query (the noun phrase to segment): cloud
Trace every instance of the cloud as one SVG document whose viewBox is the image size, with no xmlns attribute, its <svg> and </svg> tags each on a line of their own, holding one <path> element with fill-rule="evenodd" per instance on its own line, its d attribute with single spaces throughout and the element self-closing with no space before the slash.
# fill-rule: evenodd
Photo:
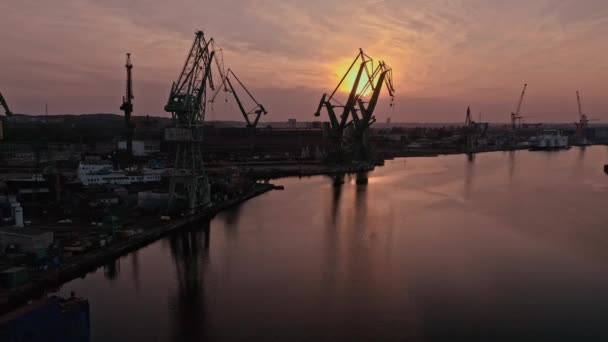
<svg viewBox="0 0 608 342">
<path fill-rule="evenodd" d="M 384 60 L 393 67 L 398 97 L 396 110 L 380 109 L 392 114 L 393 121 L 460 121 L 462 109 L 469 104 L 495 121 L 506 121 L 524 82 L 531 84 L 524 111 L 547 114 L 547 120 L 572 121 L 575 110 L 573 92 L 579 88 L 585 96 L 589 112 L 604 112 L 601 101 L 608 82 L 605 38 L 608 33 L 608 3 L 601 0 L 550 0 L 501 2 L 486 0 L 321 0 L 293 1 L 257 0 L 180 0 L 169 2 L 150 0 L 64 0 L 61 5 L 30 0 L 6 3 L 0 25 L 0 39 L 6 47 L 0 57 L 3 67 L 0 87 L 18 112 L 40 112 L 48 101 L 58 112 L 117 112 L 124 85 L 124 52 L 133 52 L 137 114 L 161 114 L 170 84 L 176 78 L 195 31 L 201 29 L 215 37 L 224 49 L 225 61 L 252 90 L 263 94 L 265 104 L 272 112 L 266 119 L 282 120 L 292 116 L 308 120 L 318 101 L 311 96 L 331 90 L 337 82 L 336 70 L 362 47 L 371 56 Z M 235 112 L 228 118 L 238 118 Z"/>
</svg>

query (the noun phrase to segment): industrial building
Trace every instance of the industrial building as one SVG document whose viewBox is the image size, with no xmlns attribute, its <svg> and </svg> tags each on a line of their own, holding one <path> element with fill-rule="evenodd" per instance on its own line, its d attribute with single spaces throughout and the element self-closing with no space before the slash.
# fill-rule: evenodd
<svg viewBox="0 0 608 342">
<path fill-rule="evenodd" d="M 132 143 L 132 152 L 133 156 L 140 157 L 149 156 L 160 152 L 160 140 L 133 140 Z M 118 150 L 123 151 L 127 151 L 128 149 L 127 145 L 127 141 L 119 141 L 117 146 Z"/>
<path fill-rule="evenodd" d="M 36 253 L 47 250 L 52 245 L 54 240 L 54 236 L 53 232 L 44 230 L 25 227 L 0 227 L 0 254 L 4 254 L 8 247 L 15 246 L 20 251 L 26 253 Z"/>
</svg>

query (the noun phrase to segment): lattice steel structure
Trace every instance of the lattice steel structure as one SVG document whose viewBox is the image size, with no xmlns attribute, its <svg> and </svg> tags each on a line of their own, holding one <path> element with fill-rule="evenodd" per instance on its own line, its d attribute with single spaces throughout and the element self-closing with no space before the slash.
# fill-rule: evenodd
<svg viewBox="0 0 608 342">
<path fill-rule="evenodd" d="M 177 146 L 174 165 L 170 180 L 169 191 L 169 207 L 173 209 L 180 207 L 192 210 L 210 204 L 210 185 L 204 166 L 202 155 L 203 126 L 206 108 L 207 87 L 214 91 L 212 72 L 212 64 L 217 51 L 213 39 L 206 40 L 203 31 L 198 31 L 183 68 L 176 82 L 173 83 L 168 101 L 164 110 L 172 114 L 174 126 L 165 130 L 165 140 L 175 142 Z M 223 73 L 223 67 L 216 58 L 216 64 L 220 73 Z"/>
</svg>

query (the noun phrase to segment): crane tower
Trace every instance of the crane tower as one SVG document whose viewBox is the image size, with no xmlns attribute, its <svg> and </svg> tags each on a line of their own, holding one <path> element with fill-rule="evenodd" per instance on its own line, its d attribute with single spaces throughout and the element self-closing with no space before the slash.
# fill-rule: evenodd
<svg viewBox="0 0 608 342">
<path fill-rule="evenodd" d="M 210 205 L 210 190 L 209 181 L 203 165 L 202 150 L 203 128 L 206 106 L 207 88 L 215 89 L 212 76 L 212 63 L 216 54 L 216 49 L 213 39 L 206 40 L 203 31 L 198 31 L 177 81 L 173 83 L 165 110 L 172 114 L 173 125 L 165 130 L 165 140 L 175 142 L 176 150 L 174 168 L 170 177 L 169 192 L 169 207 L 173 209 L 179 207 L 191 210 Z M 217 60 L 216 61 L 219 71 L 223 74 L 223 70 Z"/>
<path fill-rule="evenodd" d="M 132 87 L 132 72 L 133 66 L 130 57 L 130 53 L 127 53 L 126 62 L 125 66 L 127 73 L 126 89 L 126 93 L 123 98 L 123 102 L 120 108 L 124 113 L 125 122 L 126 126 L 126 147 L 128 156 L 131 157 L 132 155 L 132 147 L 133 133 L 134 127 L 131 121 L 131 117 L 133 110 L 133 105 L 132 100 L 134 99 Z"/>
</svg>

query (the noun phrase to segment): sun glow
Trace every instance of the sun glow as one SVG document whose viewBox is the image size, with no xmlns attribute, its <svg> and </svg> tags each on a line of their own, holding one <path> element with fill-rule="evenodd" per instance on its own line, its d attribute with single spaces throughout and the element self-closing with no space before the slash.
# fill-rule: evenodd
<svg viewBox="0 0 608 342">
<path fill-rule="evenodd" d="M 344 79 L 344 80 L 338 89 L 341 93 L 350 93 L 355 83 L 356 79 L 360 66 L 357 62 L 349 72 L 348 69 L 353 61 L 347 61 L 340 63 L 335 72 L 336 77 L 334 82 L 337 84 L 348 71 L 348 73 Z M 357 94 L 365 96 L 372 94 L 372 88 L 369 86 L 365 87 L 369 82 L 369 78 L 366 72 L 363 71 L 357 90 Z M 371 74 L 371 64 L 369 70 Z"/>
</svg>

